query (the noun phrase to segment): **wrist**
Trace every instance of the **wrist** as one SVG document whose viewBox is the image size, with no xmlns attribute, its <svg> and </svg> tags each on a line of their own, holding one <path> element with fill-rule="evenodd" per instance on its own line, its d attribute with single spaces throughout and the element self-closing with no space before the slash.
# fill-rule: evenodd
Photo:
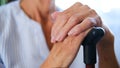
<svg viewBox="0 0 120 68">
<path fill-rule="evenodd" d="M 114 49 L 114 45 L 107 45 L 110 47 L 98 48 L 99 64 L 99 68 L 119 68 L 118 65 L 118 64 L 115 54 Z M 99 46 L 100 46 L 100 45 L 99 44 Z"/>
<path fill-rule="evenodd" d="M 68 66 L 63 63 L 65 62 L 61 60 L 63 59 L 58 58 L 51 54 L 50 54 L 43 64 L 42 64 L 40 68 L 68 68 Z"/>
<path fill-rule="evenodd" d="M 60 67 L 62 65 L 54 60 L 56 59 L 48 58 L 47 58 L 43 64 L 42 63 L 41 68 L 53 68 Z"/>
</svg>

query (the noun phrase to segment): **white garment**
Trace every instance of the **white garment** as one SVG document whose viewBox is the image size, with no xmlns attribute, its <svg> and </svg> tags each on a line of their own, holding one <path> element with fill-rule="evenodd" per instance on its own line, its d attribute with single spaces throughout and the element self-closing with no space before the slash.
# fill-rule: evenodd
<svg viewBox="0 0 120 68">
<path fill-rule="evenodd" d="M 12 3 L 11 3 L 7 5 L 1 6 L 0 9 L 0 68 L 32 68 L 39 68 L 40 66 L 44 61 L 47 57 L 49 53 L 49 51 L 47 47 L 46 41 L 42 30 L 41 25 L 37 24 L 38 23 L 32 20 L 28 17 L 27 16 L 20 7 L 19 2 L 17 1 Z M 83 55 L 82 50 L 81 48 L 76 58 L 72 64 L 70 68 L 85 68 L 85 66 L 83 62 Z"/>
</svg>

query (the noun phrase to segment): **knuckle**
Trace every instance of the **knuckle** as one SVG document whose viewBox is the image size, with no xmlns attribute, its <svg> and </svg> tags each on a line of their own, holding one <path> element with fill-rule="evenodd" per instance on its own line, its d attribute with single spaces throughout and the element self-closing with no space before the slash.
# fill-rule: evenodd
<svg viewBox="0 0 120 68">
<path fill-rule="evenodd" d="M 71 22 L 76 23 L 78 23 L 79 19 L 77 15 L 74 15 L 70 18 Z"/>
<path fill-rule="evenodd" d="M 96 15 L 97 26 L 102 26 L 102 20 L 100 16 Z"/>
<path fill-rule="evenodd" d="M 69 18 L 67 14 L 59 14 L 58 18 L 62 20 L 65 20 Z"/>
<path fill-rule="evenodd" d="M 93 15 L 97 15 L 96 11 L 94 9 L 90 9 L 89 12 L 90 16 L 92 14 Z"/>
<path fill-rule="evenodd" d="M 87 5 L 82 6 L 88 9 L 89 9 L 91 8 Z"/>
<path fill-rule="evenodd" d="M 76 2 L 75 5 L 78 6 L 82 6 L 83 4 L 79 2 Z"/>
<path fill-rule="evenodd" d="M 96 20 L 94 18 L 90 18 L 90 17 L 86 19 L 86 23 L 91 26 L 95 26 L 96 24 Z"/>
<path fill-rule="evenodd" d="M 97 16 L 100 21 L 101 24 L 102 22 L 102 20 L 100 16 L 98 14 Z"/>
<path fill-rule="evenodd" d="M 80 2 L 76 2 L 75 4 L 82 4 Z"/>
</svg>

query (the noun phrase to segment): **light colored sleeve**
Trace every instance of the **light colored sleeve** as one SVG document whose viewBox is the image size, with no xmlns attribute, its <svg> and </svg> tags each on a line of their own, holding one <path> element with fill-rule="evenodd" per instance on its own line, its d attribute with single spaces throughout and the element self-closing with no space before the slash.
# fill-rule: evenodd
<svg viewBox="0 0 120 68">
<path fill-rule="evenodd" d="M 2 35 L 4 30 L 5 24 L 3 20 L 4 17 L 5 19 L 3 8 L 4 7 L 0 7 L 0 68 L 5 68 L 4 64 L 1 58 L 1 53 L 2 47 L 1 49 L 3 42 L 2 44 L 3 39 L 2 41 Z"/>
<path fill-rule="evenodd" d="M 0 54 L 1 56 L 1 52 L 2 40 L 2 36 L 4 28 L 4 24 L 5 25 L 3 20 L 5 17 L 3 10 L 3 7 L 0 7 Z"/>
<path fill-rule="evenodd" d="M 0 6 L 0 36 L 1 36 L 5 25 L 4 21 L 5 19 L 6 14 L 5 13 L 3 7 L 4 9 L 3 5 L 1 8 Z M 0 38 L 1 38 L 2 37 L 0 37 Z"/>
</svg>

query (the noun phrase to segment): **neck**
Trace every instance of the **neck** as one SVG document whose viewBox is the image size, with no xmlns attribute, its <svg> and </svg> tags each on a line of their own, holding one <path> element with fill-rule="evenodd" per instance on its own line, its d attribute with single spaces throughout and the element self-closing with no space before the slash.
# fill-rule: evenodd
<svg viewBox="0 0 120 68">
<path fill-rule="evenodd" d="M 28 16 L 32 19 L 40 23 L 45 22 L 47 22 L 50 18 L 50 14 L 54 12 L 55 11 L 55 7 L 54 0 L 33 0 L 35 1 L 31 0 L 22 0 L 20 4 L 21 7 Z"/>
</svg>

